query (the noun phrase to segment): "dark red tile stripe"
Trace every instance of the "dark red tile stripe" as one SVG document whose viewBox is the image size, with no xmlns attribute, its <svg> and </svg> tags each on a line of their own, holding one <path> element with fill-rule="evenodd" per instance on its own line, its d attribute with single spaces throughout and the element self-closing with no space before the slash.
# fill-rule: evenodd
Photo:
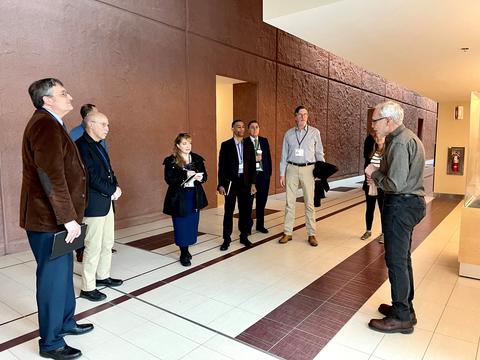
<svg viewBox="0 0 480 360">
<path fill-rule="evenodd" d="M 312 283 L 239 335 L 237 339 L 286 359 L 312 360 L 329 341 L 388 278 L 384 257 L 384 247 L 376 241 L 372 241 L 318 279 Z M 426 218 L 416 227 L 413 235 L 412 248 L 415 249 L 452 210 L 461 200 L 457 197 L 439 197 L 428 204 Z"/>
<path fill-rule="evenodd" d="M 127 245 L 139 248 L 150 251 L 166 246 L 170 245 L 175 243 L 174 236 L 174 232 L 172 231 L 167 232 L 145 238 L 133 241 L 126 243 Z M 198 232 L 198 237 L 205 234 L 201 232 Z"/>
<path fill-rule="evenodd" d="M 279 210 L 277 210 L 265 208 L 265 216 L 279 212 L 281 211 Z M 252 212 L 252 219 L 256 219 L 256 209 L 253 209 Z M 239 218 L 239 214 L 237 213 L 233 214 L 234 218 Z"/>
</svg>

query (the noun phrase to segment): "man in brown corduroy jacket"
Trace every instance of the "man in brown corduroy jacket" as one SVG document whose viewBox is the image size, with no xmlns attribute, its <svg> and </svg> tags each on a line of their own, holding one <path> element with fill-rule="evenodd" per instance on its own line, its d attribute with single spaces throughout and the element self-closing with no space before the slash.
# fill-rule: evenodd
<svg viewBox="0 0 480 360">
<path fill-rule="evenodd" d="M 68 346 L 62 338 L 66 335 L 79 335 L 93 330 L 93 324 L 77 324 L 74 319 L 75 309 L 75 297 L 73 285 L 73 257 L 72 252 L 50 260 L 54 234 L 60 230 L 67 230 L 66 242 L 71 242 L 80 235 L 80 223 L 83 217 L 86 201 L 86 172 L 75 144 L 70 138 L 62 119 L 69 112 L 73 109 L 71 102 L 72 98 L 58 79 L 48 78 L 33 82 L 29 88 L 29 94 L 36 109 L 24 131 L 22 150 L 23 171 L 20 210 L 20 226 L 26 230 L 29 242 L 37 263 L 37 287 L 36 291 L 40 338 L 40 356 L 58 359 L 71 359 L 81 356 L 81 351 Z"/>
</svg>

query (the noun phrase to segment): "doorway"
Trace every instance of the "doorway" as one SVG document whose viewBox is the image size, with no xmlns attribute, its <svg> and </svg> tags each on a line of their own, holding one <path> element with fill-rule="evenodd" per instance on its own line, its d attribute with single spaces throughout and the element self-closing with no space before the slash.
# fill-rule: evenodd
<svg viewBox="0 0 480 360">
<path fill-rule="evenodd" d="M 258 118 L 258 87 L 256 83 L 224 76 L 216 75 L 216 141 L 217 159 L 216 168 L 218 172 L 218 154 L 220 149 L 221 143 L 232 137 L 231 124 L 234 119 L 240 119 L 244 122 L 246 128 L 249 121 Z M 223 205 L 225 198 L 221 195 L 217 194 L 217 206 Z M 244 136 L 248 135 L 247 128 Z"/>
</svg>

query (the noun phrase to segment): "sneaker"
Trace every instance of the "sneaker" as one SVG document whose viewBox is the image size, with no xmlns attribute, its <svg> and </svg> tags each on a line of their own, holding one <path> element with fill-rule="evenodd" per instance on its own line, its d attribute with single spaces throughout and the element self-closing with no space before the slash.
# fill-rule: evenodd
<svg viewBox="0 0 480 360">
<path fill-rule="evenodd" d="M 383 233 L 381 234 L 377 237 L 378 242 L 382 244 L 384 244 L 384 235 Z"/>
<path fill-rule="evenodd" d="M 362 240 L 366 240 L 371 237 L 371 231 L 366 231 L 361 237 L 360 239 Z"/>
</svg>

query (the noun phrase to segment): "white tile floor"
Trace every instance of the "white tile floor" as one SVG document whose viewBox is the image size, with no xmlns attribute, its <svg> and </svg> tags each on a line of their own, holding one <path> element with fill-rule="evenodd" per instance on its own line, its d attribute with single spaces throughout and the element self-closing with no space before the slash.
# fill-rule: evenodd
<svg viewBox="0 0 480 360">
<path fill-rule="evenodd" d="M 65 338 L 70 345 L 82 349 L 85 359 L 214 359 L 272 359 L 276 357 L 233 339 L 239 334 L 334 266 L 365 245 L 359 238 L 363 231 L 363 203 L 317 223 L 319 246 L 315 248 L 308 246 L 304 227 L 294 233 L 294 240 L 286 245 L 280 245 L 274 240 L 216 263 L 184 277 L 90 316 L 84 320 L 95 324 L 95 331 L 86 335 Z M 370 359 L 374 360 L 413 359 L 480 359 L 478 352 L 480 333 L 480 281 L 458 277 L 457 255 L 460 205 L 426 239 L 413 254 L 416 289 L 415 306 L 419 321 L 412 335 L 386 335 L 368 330 L 367 324 L 370 318 L 378 316 L 377 307 L 380 302 L 390 302 L 389 282 L 382 285 L 378 290 L 323 349 L 315 359 Z M 174 245 L 150 252 L 127 246 L 128 242 L 172 230 L 170 218 L 162 220 L 117 231 L 112 276 L 126 279 L 124 285 L 116 289 L 103 290 L 111 300 L 186 270 L 178 262 L 178 251 Z M 35 294 L 35 263 L 30 252 L 0 257 L 0 344 L 37 329 Z M 222 209 L 210 209 L 202 212 L 200 230 L 206 233 L 192 249 L 194 267 L 225 254 L 217 249 L 221 242 Z M 331 186 L 350 186 L 358 188 L 345 193 L 332 191 L 316 212 L 317 218 L 363 200 L 363 193 L 357 178 L 339 182 Z M 0 352 L 0 359 L 38 359 L 37 338 Z M 266 224 L 271 234 L 282 233 L 284 193 L 269 198 L 268 208 L 282 210 L 267 217 Z M 81 299 L 77 299 L 77 313 L 100 305 Z M 303 224 L 303 204 L 298 203 L 296 224 Z M 255 234 L 250 238 L 254 243 L 269 235 Z M 239 249 L 241 245 L 236 240 L 226 253 Z M 373 230 L 374 234 L 380 233 L 377 213 Z M 81 278 L 74 274 L 77 295 Z M 79 275 L 81 264 L 75 264 L 75 271 Z"/>
</svg>

